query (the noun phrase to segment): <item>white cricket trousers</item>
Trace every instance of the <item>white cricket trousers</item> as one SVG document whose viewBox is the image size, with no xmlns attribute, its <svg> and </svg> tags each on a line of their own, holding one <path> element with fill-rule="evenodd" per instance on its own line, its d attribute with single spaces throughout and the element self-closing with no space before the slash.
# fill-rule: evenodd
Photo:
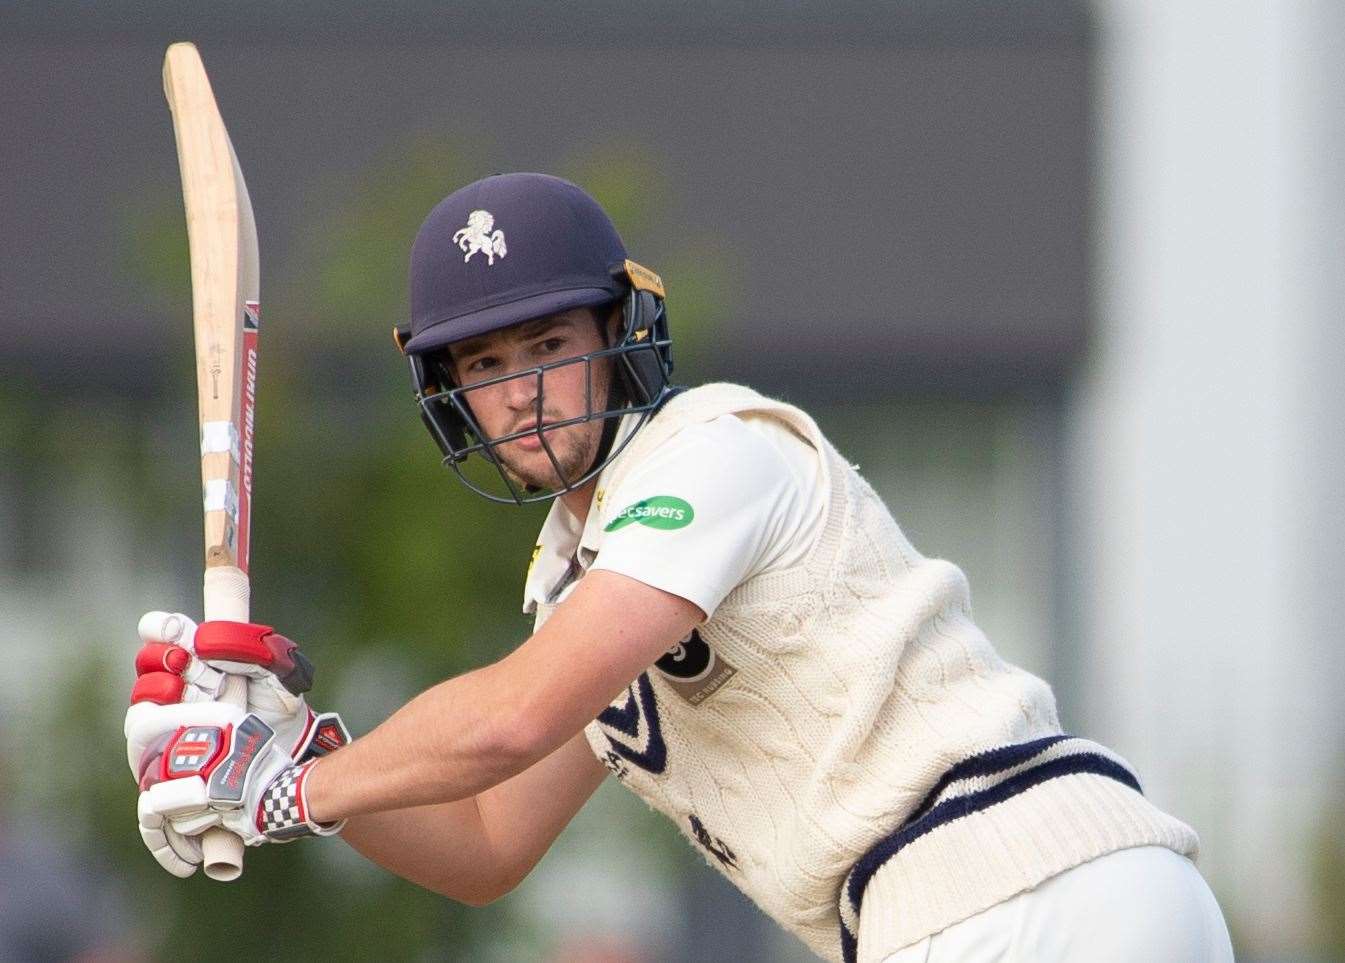
<svg viewBox="0 0 1345 963">
<path fill-rule="evenodd" d="M 881 963 L 1056 963 L 1063 960 L 1073 963 L 1231 963 L 1234 959 L 1227 927 L 1216 900 L 1203 878 L 1188 859 L 1165 848 L 1151 846 L 1122 850 L 1094 859 L 884 958 Z M 880 963 L 865 953 L 865 920 L 872 907 L 865 905 L 861 914 L 858 938 L 859 963 Z"/>
</svg>

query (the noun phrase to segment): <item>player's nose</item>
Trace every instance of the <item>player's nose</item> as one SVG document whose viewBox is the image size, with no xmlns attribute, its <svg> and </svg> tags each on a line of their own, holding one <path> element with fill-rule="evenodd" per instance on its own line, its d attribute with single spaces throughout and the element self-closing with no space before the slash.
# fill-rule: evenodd
<svg viewBox="0 0 1345 963">
<path fill-rule="evenodd" d="M 538 386 L 539 374 L 533 370 L 512 377 L 501 383 L 501 387 L 505 394 L 506 404 L 514 410 L 522 410 L 534 406 L 539 392 Z"/>
</svg>

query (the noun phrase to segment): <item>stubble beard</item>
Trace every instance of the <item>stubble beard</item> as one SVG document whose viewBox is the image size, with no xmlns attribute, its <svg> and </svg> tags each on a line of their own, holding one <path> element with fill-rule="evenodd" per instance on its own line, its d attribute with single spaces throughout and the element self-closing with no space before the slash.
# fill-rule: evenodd
<svg viewBox="0 0 1345 963">
<path fill-rule="evenodd" d="M 500 462 L 509 480 L 533 491 L 549 490 L 558 491 L 574 485 L 590 468 L 595 460 L 606 420 L 592 417 L 594 413 L 606 410 L 611 401 L 611 378 L 600 375 L 592 387 L 592 398 L 602 400 L 589 412 L 590 420 L 565 428 L 542 432 L 543 447 L 534 453 L 529 453 L 530 459 L 541 459 L 541 469 L 535 470 L 516 464 L 517 454 L 501 453 Z M 559 478 L 547 452 L 548 446 L 561 470 Z M 547 418 L 562 419 L 546 413 Z"/>
<path fill-rule="evenodd" d="M 583 476 L 596 457 L 603 420 L 593 420 L 563 428 L 542 431 L 542 447 L 533 452 L 507 451 L 513 445 L 506 445 L 506 451 L 500 452 L 500 464 L 511 481 L 532 491 L 557 490 L 570 486 Z M 546 452 L 548 447 L 555 458 L 554 465 Z M 561 465 L 560 478 L 555 471 L 555 465 Z"/>
<path fill-rule="evenodd" d="M 511 481 L 532 490 L 558 490 L 574 484 L 587 470 L 592 463 L 596 454 L 598 433 L 592 429 L 601 421 L 590 421 L 570 428 L 543 432 L 543 448 L 527 455 L 531 459 L 544 462 L 539 470 L 517 464 L 517 455 L 505 454 L 500 461 Z M 559 478 L 545 448 L 549 448 L 561 470 Z"/>
</svg>

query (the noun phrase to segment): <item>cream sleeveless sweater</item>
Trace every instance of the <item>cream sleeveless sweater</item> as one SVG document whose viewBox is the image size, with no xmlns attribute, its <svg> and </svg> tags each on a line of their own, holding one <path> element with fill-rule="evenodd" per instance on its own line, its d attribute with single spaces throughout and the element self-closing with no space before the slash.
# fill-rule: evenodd
<svg viewBox="0 0 1345 963">
<path fill-rule="evenodd" d="M 854 960 L 862 907 L 866 960 L 880 958 L 1092 858 L 1131 846 L 1158 845 L 1192 856 L 1198 844 L 1192 829 L 1149 804 L 1124 760 L 1095 744 L 1061 734 L 1051 690 L 1043 681 L 1002 661 L 971 620 L 966 577 L 953 563 L 923 557 L 911 546 L 871 487 L 832 447 L 805 412 L 742 387 L 715 383 L 675 396 L 601 476 L 593 512 L 615 513 L 599 495 L 618 486 L 631 467 L 686 425 L 730 414 L 776 417 L 820 452 L 828 495 L 825 523 L 809 556 L 798 566 L 753 577 L 733 590 L 697 632 L 718 666 L 734 672 L 698 704 L 689 700 L 657 665 L 644 673 L 585 730 L 593 750 L 625 785 L 675 822 L 710 862 L 773 918 L 827 960 Z M 556 606 L 538 606 L 538 626 Z"/>
</svg>

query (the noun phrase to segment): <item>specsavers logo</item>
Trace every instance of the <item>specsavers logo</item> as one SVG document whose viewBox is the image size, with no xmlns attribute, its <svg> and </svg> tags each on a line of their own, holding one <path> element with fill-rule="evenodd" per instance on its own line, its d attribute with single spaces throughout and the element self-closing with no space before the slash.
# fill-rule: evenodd
<svg viewBox="0 0 1345 963">
<path fill-rule="evenodd" d="M 686 501 L 675 496 L 659 495 L 638 501 L 620 511 L 605 528 L 604 532 L 612 532 L 635 523 L 662 530 L 673 530 L 685 527 L 693 521 L 695 513 L 691 505 Z"/>
</svg>

